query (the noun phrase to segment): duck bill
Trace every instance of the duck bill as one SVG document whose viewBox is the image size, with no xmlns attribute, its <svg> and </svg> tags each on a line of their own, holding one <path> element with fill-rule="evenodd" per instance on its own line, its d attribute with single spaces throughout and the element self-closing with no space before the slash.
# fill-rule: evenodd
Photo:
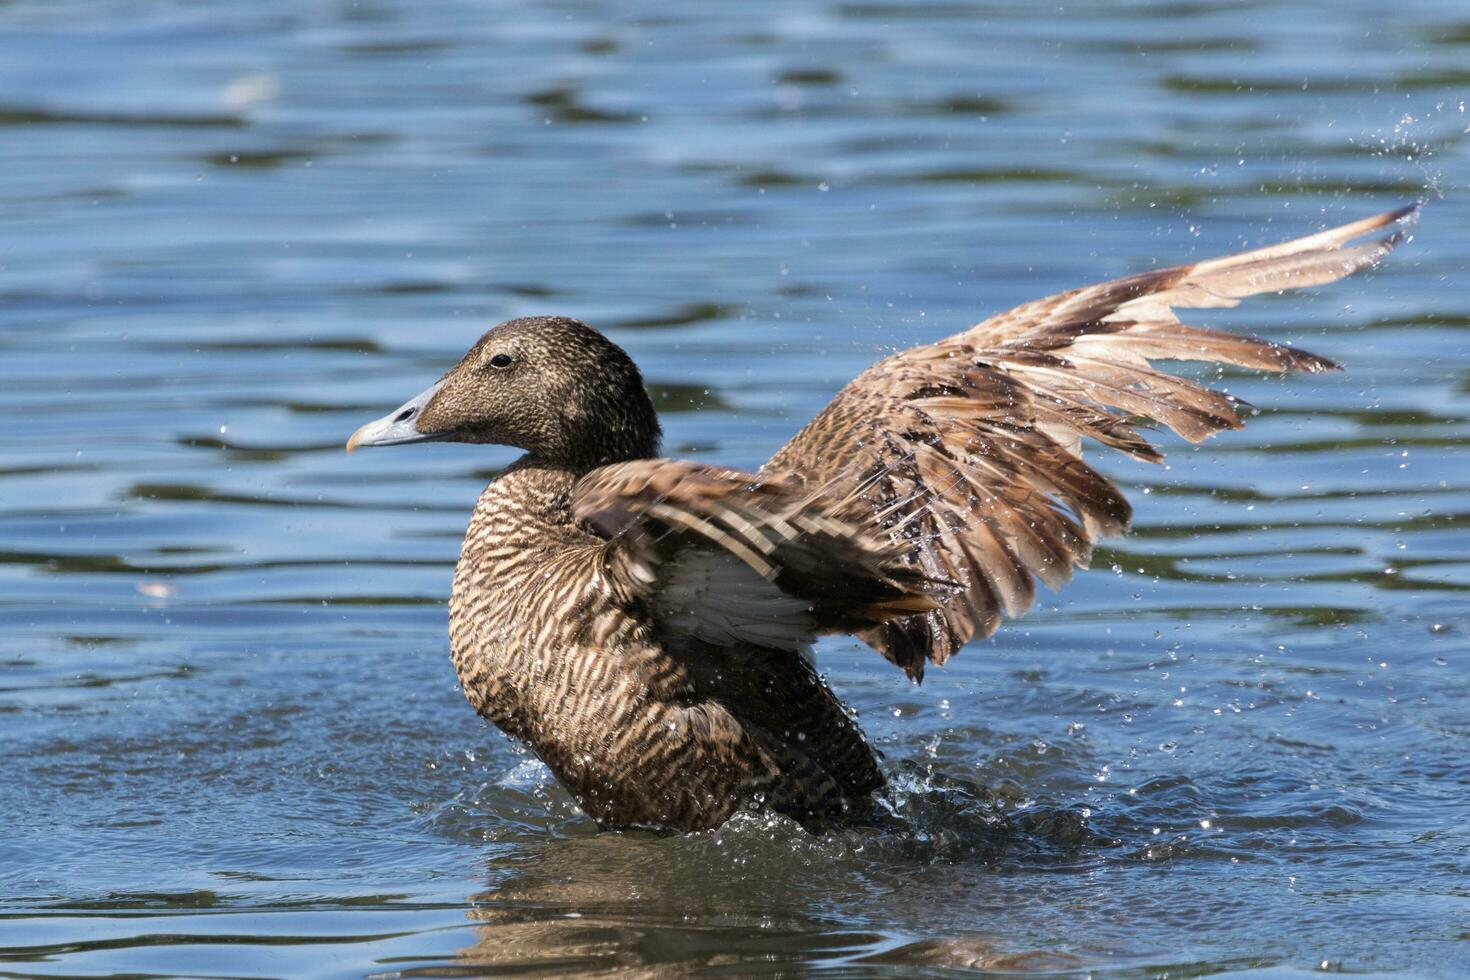
<svg viewBox="0 0 1470 980">
<path fill-rule="evenodd" d="M 346 444 L 346 451 L 350 453 L 357 448 L 388 446 L 441 440 L 448 437 L 450 433 L 432 432 L 421 432 L 415 425 L 426 407 L 442 385 L 442 380 L 383 417 L 363 425 L 352 434 Z"/>
</svg>

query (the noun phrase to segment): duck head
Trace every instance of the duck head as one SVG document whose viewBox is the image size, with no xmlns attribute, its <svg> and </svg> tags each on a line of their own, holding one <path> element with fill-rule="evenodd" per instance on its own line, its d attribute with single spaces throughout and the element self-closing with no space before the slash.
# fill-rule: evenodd
<svg viewBox="0 0 1470 980">
<path fill-rule="evenodd" d="M 657 456 L 661 429 L 638 368 L 624 351 L 588 325 L 565 317 L 529 317 L 510 320 L 490 329 L 437 383 L 385 416 L 360 427 L 348 440 L 347 449 L 431 441 L 448 441 L 497 444 L 521 448 L 545 463 L 587 469 L 616 462 Z"/>
</svg>

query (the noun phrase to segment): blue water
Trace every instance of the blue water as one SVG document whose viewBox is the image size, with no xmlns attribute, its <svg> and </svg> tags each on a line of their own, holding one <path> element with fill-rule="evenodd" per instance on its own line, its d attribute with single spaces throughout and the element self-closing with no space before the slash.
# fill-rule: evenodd
<svg viewBox="0 0 1470 980">
<path fill-rule="evenodd" d="M 1470 217 L 1466 208 L 1470 9 L 1440 0 L 1199 3 L 552 3 L 108 0 L 15 0 L 0 7 L 0 720 L 0 975 L 395 976 L 574 973 L 866 976 L 1017 971 L 1098 977 L 1295 976 L 1314 970 L 1448 977 L 1470 974 Z M 345 456 L 345 436 L 425 387 L 492 322 L 538 312 L 586 318 L 630 349 L 654 387 L 672 452 L 753 468 L 853 375 L 886 351 L 939 337 L 1015 303 L 1089 281 L 1304 233 L 1420 198 L 1430 201 L 1415 237 L 1382 268 L 1338 285 L 1193 317 L 1294 342 L 1347 364 L 1341 375 L 1287 378 L 1228 373 L 1223 383 L 1261 408 L 1247 430 L 1172 453 L 1167 469 L 1097 457 L 1137 503 L 1136 533 L 1099 554 L 1092 572 L 915 687 L 852 639 L 823 641 L 818 660 L 886 756 L 903 830 L 813 838 L 781 820 L 741 819 L 717 832 L 680 838 L 598 835 L 536 761 L 475 718 L 447 661 L 444 597 L 473 498 L 511 451 L 437 444 Z"/>
</svg>

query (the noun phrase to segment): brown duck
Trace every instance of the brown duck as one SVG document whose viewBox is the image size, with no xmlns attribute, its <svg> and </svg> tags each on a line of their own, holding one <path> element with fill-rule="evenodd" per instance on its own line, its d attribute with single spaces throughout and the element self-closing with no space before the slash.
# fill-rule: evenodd
<svg viewBox="0 0 1470 980">
<path fill-rule="evenodd" d="M 526 453 L 482 492 L 465 536 L 450 598 L 451 654 L 467 698 L 479 713 L 532 747 L 601 827 L 694 830 L 715 827 L 740 810 L 773 810 L 817 826 L 864 810 L 884 778 L 859 729 L 815 672 L 806 654 L 823 633 L 855 633 L 913 678 L 1032 605 L 1037 578 L 1054 589 L 1088 563 L 1093 542 L 1126 530 L 1131 510 L 1117 488 L 1082 459 L 1083 436 L 1148 463 L 1163 457 L 1140 433 L 1141 424 L 1161 423 L 1191 442 L 1241 425 L 1237 399 L 1154 369 L 1154 360 L 1206 361 L 1270 371 L 1327 371 L 1336 364 L 1270 341 L 1182 325 L 1173 308 L 1227 307 L 1248 295 L 1327 283 L 1375 263 L 1404 236 L 1402 225 L 1376 241 L 1352 242 L 1410 217 L 1412 206 L 1260 250 L 1134 275 L 1027 303 L 938 342 L 897 353 L 866 370 L 755 474 L 659 456 L 660 426 L 638 370 L 622 349 L 583 323 L 555 316 L 515 319 L 494 327 L 432 388 L 352 435 L 348 448 L 438 440 L 509 445 Z"/>
</svg>

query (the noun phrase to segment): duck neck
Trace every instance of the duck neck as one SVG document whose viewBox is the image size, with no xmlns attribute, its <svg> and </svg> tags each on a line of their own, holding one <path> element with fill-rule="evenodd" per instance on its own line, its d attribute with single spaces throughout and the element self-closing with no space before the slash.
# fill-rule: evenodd
<svg viewBox="0 0 1470 980">
<path fill-rule="evenodd" d="M 660 453 L 661 427 L 652 401 L 634 368 L 633 373 L 621 383 L 598 386 L 571 399 L 560 408 L 544 440 L 525 446 L 536 460 L 544 465 L 564 467 L 580 475 L 602 466 L 655 457 Z"/>
<path fill-rule="evenodd" d="M 565 440 L 553 448 L 533 450 L 521 459 L 524 464 L 542 469 L 558 469 L 568 471 L 579 477 L 592 470 L 604 466 L 659 456 L 660 432 L 655 418 L 650 427 L 643 425 L 609 429 L 590 436 Z"/>
</svg>

